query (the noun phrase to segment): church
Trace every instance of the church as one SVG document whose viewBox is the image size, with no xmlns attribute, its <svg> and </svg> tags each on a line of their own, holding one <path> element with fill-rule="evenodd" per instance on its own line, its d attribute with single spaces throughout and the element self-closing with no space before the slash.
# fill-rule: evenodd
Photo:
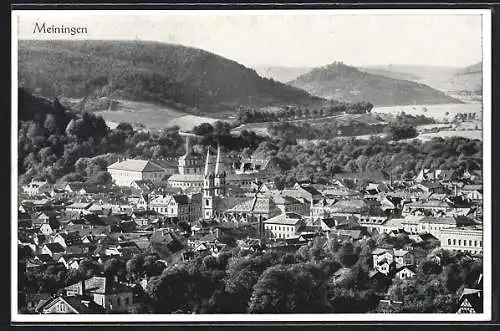
<svg viewBox="0 0 500 331">
<path fill-rule="evenodd" d="M 190 143 L 192 138 L 196 138 L 197 136 L 184 133 L 186 137 L 185 154 L 178 159 L 178 173 L 172 174 L 167 181 L 170 187 L 180 188 L 184 191 L 193 189 L 201 191 L 204 186 L 205 179 L 204 171 L 206 171 L 206 163 L 204 170 L 202 157 L 194 152 Z M 226 169 L 226 160 L 223 159 L 223 153 L 218 146 L 218 157 L 220 161 L 219 168 L 224 168 L 226 173 L 225 182 L 230 186 L 236 186 L 243 189 L 251 190 L 256 180 L 263 183 L 270 181 L 271 162 L 267 159 L 256 165 L 255 162 L 250 163 L 232 164 L 228 161 Z"/>
<path fill-rule="evenodd" d="M 218 201 L 224 197 L 226 193 L 226 173 L 220 147 L 218 144 L 215 165 L 210 154 L 210 148 L 207 149 L 207 154 L 204 172 L 203 187 L 203 198 L 202 200 L 203 218 L 208 220 L 213 218 L 216 212 L 216 206 L 218 205 Z"/>
</svg>

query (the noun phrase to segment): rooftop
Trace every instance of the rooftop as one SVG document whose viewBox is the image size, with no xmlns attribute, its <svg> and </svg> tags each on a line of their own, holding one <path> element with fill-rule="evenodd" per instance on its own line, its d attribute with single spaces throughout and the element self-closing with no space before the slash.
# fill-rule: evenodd
<svg viewBox="0 0 500 331">
<path fill-rule="evenodd" d="M 291 225 L 295 225 L 299 223 L 302 219 L 302 216 L 298 214 L 289 212 L 290 213 L 283 213 L 281 214 L 264 221 L 265 224 L 274 224 Z"/>
<path fill-rule="evenodd" d="M 161 172 L 165 170 L 158 165 L 152 162 L 147 160 L 131 159 L 126 159 L 128 160 L 116 162 L 108 167 L 108 169 L 117 170 L 131 171 L 138 172 Z"/>
</svg>

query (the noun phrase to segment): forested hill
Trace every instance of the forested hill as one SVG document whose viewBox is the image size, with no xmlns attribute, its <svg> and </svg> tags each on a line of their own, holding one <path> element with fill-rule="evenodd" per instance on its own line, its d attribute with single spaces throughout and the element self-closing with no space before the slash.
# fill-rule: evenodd
<svg viewBox="0 0 500 331">
<path fill-rule="evenodd" d="M 240 105 L 255 107 L 294 104 L 309 105 L 322 102 L 320 98 L 311 96 L 305 91 L 261 77 L 254 71 L 236 62 L 199 49 L 164 43 L 136 41 L 57 41 L 23 40 L 19 42 L 19 84 L 39 94 L 49 96 L 62 95 L 66 97 L 79 98 L 86 96 L 107 97 L 140 101 L 157 102 L 188 110 L 200 109 L 206 112 L 218 111 L 222 108 L 230 109 Z"/>
<path fill-rule="evenodd" d="M 429 104 L 462 103 L 451 97 L 424 84 L 391 78 L 380 75 L 363 72 L 354 67 L 339 62 L 335 62 L 329 65 L 315 69 L 297 78 L 288 84 L 305 90 L 314 95 L 326 98 L 336 99 L 348 102 L 356 102 L 367 100 L 376 106 L 410 105 L 413 104 Z"/>
</svg>

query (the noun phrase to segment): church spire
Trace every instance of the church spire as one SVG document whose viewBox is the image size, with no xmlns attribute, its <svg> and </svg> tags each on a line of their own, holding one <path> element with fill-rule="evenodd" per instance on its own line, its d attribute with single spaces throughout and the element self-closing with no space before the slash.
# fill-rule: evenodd
<svg viewBox="0 0 500 331">
<path fill-rule="evenodd" d="M 207 153 L 205 165 L 204 174 L 205 177 L 209 175 L 210 173 L 210 147 L 207 148 Z"/>
<path fill-rule="evenodd" d="M 224 173 L 224 166 L 221 154 L 221 151 L 220 144 L 218 144 L 217 149 L 217 156 L 215 170 L 215 174 L 217 175 L 222 173 L 223 171 Z"/>
</svg>

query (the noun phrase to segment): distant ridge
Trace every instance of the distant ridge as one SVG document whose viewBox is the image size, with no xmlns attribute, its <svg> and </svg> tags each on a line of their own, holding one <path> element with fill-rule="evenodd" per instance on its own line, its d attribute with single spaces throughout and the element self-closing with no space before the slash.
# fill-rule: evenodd
<svg viewBox="0 0 500 331">
<path fill-rule="evenodd" d="M 348 102 L 359 102 L 365 100 L 369 101 L 376 106 L 387 106 L 421 104 L 431 104 L 462 103 L 460 101 L 426 85 L 406 80 L 396 79 L 377 74 L 368 73 L 351 66 L 343 64 L 342 62 L 335 62 L 326 66 L 314 69 L 307 73 L 300 76 L 288 84 L 305 90 L 312 94 L 325 98 L 342 100 Z"/>
</svg>

